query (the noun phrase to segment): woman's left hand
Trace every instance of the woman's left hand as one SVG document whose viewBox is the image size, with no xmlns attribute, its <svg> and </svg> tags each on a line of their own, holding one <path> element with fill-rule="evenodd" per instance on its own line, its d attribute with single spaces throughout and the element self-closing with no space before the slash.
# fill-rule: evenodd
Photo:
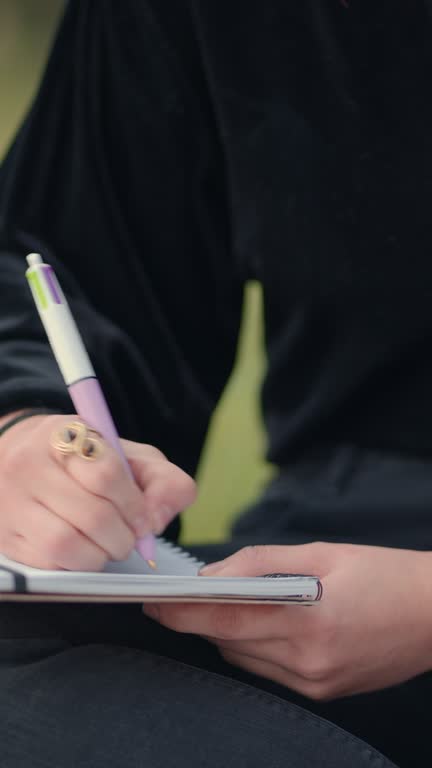
<svg viewBox="0 0 432 768">
<path fill-rule="evenodd" d="M 286 605 L 184 604 L 148 604 L 143 607 L 145 613 L 166 626 L 180 632 L 198 634 L 217 645 L 223 657 L 232 664 L 291 688 L 312 699 L 323 700 L 384 688 L 401 682 L 432 668 L 432 553 L 367 546 L 320 543 L 292 546 L 259 546 L 246 548 L 208 569 L 203 576 L 256 576 L 277 572 L 314 574 L 320 577 L 323 585 L 322 601 L 311 607 Z"/>
</svg>

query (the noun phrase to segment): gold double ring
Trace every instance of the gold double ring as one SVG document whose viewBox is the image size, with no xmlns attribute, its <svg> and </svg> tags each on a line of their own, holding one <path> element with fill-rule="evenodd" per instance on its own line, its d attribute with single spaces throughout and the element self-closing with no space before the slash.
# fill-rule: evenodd
<svg viewBox="0 0 432 768">
<path fill-rule="evenodd" d="M 100 439 L 100 434 L 95 430 L 91 428 L 81 421 L 76 420 L 69 423 L 60 429 L 53 432 L 50 441 L 53 448 L 63 454 L 75 454 L 84 459 L 93 461 L 100 457 L 103 452 L 103 444 Z"/>
</svg>

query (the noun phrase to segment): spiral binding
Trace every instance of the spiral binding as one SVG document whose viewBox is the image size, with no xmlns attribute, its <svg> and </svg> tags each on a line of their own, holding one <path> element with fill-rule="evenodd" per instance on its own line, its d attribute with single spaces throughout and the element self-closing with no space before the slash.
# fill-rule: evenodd
<svg viewBox="0 0 432 768">
<path fill-rule="evenodd" d="M 189 560 L 198 566 L 198 569 L 206 564 L 205 562 L 200 560 L 196 557 L 183 548 L 176 544 L 168 540 L 163 537 L 158 537 L 158 542 L 162 545 L 185 559 Z"/>
</svg>

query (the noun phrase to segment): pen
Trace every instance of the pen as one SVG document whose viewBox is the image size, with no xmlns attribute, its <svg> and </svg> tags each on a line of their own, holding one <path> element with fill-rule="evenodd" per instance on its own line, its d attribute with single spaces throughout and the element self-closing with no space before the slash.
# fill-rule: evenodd
<svg viewBox="0 0 432 768">
<path fill-rule="evenodd" d="M 68 304 L 52 267 L 44 262 L 39 254 L 31 253 L 27 257 L 28 268 L 25 273 L 40 317 L 48 337 L 52 351 L 58 364 L 73 403 L 79 416 L 91 427 L 99 432 L 104 438 L 118 453 L 129 476 L 133 479 L 132 471 L 123 452 L 117 431 L 101 388 Z M 136 549 L 152 568 L 156 568 L 155 559 L 155 537 L 150 534 L 136 541 Z"/>
</svg>

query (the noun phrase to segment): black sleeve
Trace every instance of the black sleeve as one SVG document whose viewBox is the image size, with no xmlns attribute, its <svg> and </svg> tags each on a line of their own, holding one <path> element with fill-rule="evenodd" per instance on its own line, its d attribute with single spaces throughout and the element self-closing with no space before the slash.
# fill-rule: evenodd
<svg viewBox="0 0 432 768">
<path fill-rule="evenodd" d="M 3 164 L 0 175 L 0 414 L 21 407 L 43 405 L 68 411 L 73 409 L 43 331 L 24 278 L 26 252 L 38 250 L 55 269 L 66 294 L 122 436 L 153 443 L 189 472 L 195 470 L 208 422 L 233 363 L 241 309 L 242 286 L 231 257 L 223 155 L 191 24 L 181 3 L 98 0 L 72 0 L 67 8 L 37 97 Z M 180 23 L 172 23 L 175 7 Z"/>
</svg>

